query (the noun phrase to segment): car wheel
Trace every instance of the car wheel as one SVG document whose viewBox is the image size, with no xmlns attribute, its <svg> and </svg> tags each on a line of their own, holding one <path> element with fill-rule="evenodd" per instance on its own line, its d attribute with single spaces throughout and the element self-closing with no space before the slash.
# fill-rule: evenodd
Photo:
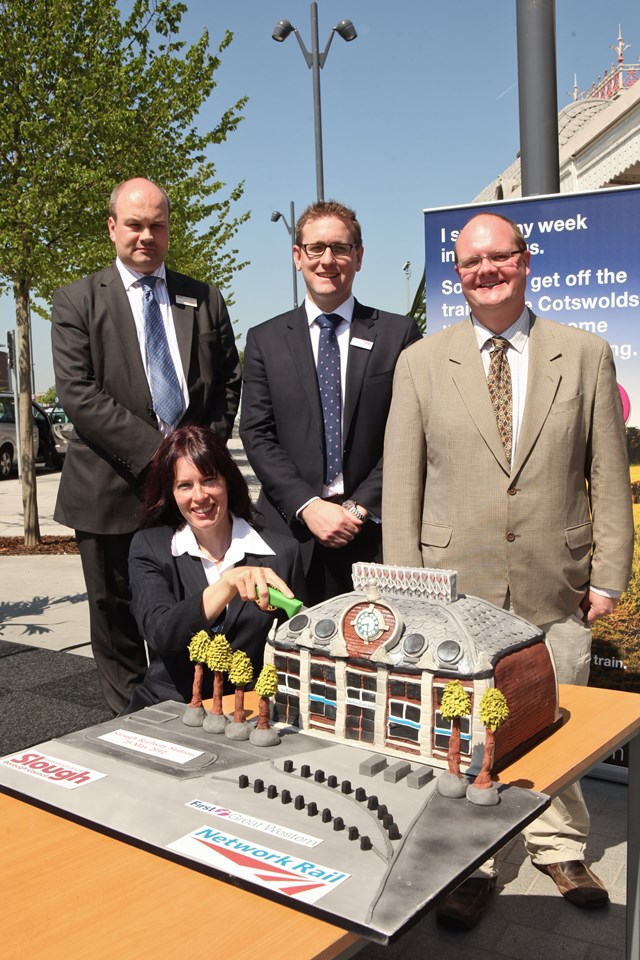
<svg viewBox="0 0 640 960">
<path fill-rule="evenodd" d="M 0 480 L 7 480 L 11 475 L 13 467 L 13 455 L 11 447 L 5 444 L 0 450 Z"/>
</svg>

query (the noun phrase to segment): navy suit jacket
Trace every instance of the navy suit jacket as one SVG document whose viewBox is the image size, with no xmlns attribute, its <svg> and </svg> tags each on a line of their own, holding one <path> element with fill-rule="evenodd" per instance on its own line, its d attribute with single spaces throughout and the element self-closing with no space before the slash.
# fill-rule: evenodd
<svg viewBox="0 0 640 960">
<path fill-rule="evenodd" d="M 204 619 L 201 608 L 201 598 L 207 582 L 201 560 L 188 554 L 175 557 L 171 554 L 172 529 L 167 526 L 137 531 L 130 549 L 129 572 L 132 594 L 132 609 L 141 633 L 148 645 L 150 662 L 144 682 L 134 693 L 133 709 L 170 699 L 185 703 L 191 700 L 194 666 L 189 657 L 187 647 L 194 634 L 201 630 L 210 630 L 213 625 Z M 224 633 L 233 649 L 242 649 L 252 660 L 255 682 L 263 664 L 263 652 L 268 633 L 275 619 L 284 620 L 283 611 L 264 611 L 256 603 L 244 602 L 237 594 L 227 607 L 223 622 L 214 631 Z M 306 599 L 299 549 L 294 541 L 262 531 L 261 536 L 274 551 L 276 556 L 246 555 L 244 565 L 271 567 L 290 587 L 299 599 Z M 203 696 L 211 696 L 213 675 L 206 667 Z"/>
<path fill-rule="evenodd" d="M 59 522 L 76 529 L 97 534 L 124 534 L 136 530 L 142 474 L 163 438 L 158 429 L 128 297 L 115 265 L 55 291 L 53 303 L 52 346 L 58 396 L 75 429 L 65 460 L 54 517 Z M 166 269 L 170 304 L 190 400 L 181 422 L 214 427 L 226 440 L 230 436 L 239 402 L 241 376 L 234 334 L 224 300 L 217 288 Z"/>
<path fill-rule="evenodd" d="M 323 416 L 305 306 L 273 318 L 249 331 L 244 354 L 242 403 L 240 433 L 247 456 L 262 487 L 258 508 L 263 513 L 267 528 L 295 537 L 301 544 L 307 570 L 315 542 L 305 525 L 296 519 L 296 511 L 311 498 L 322 495 L 325 461 Z M 422 337 L 415 320 L 364 306 L 356 301 L 351 326 L 343 414 L 343 469 L 345 498 L 352 498 L 378 517 L 381 513 L 382 457 L 385 426 L 390 405 L 393 376 L 396 362 L 403 349 Z"/>
</svg>

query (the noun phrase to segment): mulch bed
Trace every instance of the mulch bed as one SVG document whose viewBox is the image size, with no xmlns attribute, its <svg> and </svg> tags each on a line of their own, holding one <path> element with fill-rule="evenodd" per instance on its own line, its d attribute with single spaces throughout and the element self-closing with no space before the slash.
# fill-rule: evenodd
<svg viewBox="0 0 640 960">
<path fill-rule="evenodd" d="M 25 546 L 24 537 L 0 537 L 0 556 L 78 554 L 78 548 L 74 537 L 68 536 L 56 536 L 50 535 L 41 537 L 41 542 L 33 546 Z"/>
</svg>

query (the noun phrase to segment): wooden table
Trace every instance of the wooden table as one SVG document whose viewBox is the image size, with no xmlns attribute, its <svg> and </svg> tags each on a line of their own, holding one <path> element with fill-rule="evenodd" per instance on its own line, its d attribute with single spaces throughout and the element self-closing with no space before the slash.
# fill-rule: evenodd
<svg viewBox="0 0 640 960">
<path fill-rule="evenodd" d="M 0 793 L 0 903 L 2 907 L 2 956 L 8 960 L 21 959 L 28 954 L 41 960 L 67 960 L 87 954 L 96 960 L 135 956 L 137 960 L 171 960 L 197 952 L 221 954 L 235 960 L 253 960 L 262 954 L 272 960 L 328 960 L 355 955 L 364 941 L 334 926 L 103 835 Z M 592 688 L 560 686 L 560 699 L 566 722 L 557 732 L 502 772 L 499 780 L 554 795 L 620 746 L 630 740 L 628 865 L 627 908 L 627 959 L 640 957 L 638 930 L 640 914 L 639 862 L 640 840 L 637 813 L 640 800 L 640 738 L 633 739 L 640 730 L 640 695 Z"/>
</svg>

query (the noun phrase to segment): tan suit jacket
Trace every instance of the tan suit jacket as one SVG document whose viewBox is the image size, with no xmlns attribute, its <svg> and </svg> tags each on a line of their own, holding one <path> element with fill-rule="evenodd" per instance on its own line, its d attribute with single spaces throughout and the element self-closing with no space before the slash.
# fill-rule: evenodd
<svg viewBox="0 0 640 960">
<path fill-rule="evenodd" d="M 384 562 L 457 570 L 459 591 L 504 605 L 508 589 L 516 612 L 533 623 L 542 624 L 573 614 L 589 585 L 619 591 L 626 589 L 631 566 L 634 532 L 624 426 L 611 349 L 604 339 L 531 315 L 527 396 L 519 439 L 511 471 L 500 440 L 475 333 L 470 318 L 408 348 L 399 358 L 385 440 L 382 517 Z"/>
</svg>

